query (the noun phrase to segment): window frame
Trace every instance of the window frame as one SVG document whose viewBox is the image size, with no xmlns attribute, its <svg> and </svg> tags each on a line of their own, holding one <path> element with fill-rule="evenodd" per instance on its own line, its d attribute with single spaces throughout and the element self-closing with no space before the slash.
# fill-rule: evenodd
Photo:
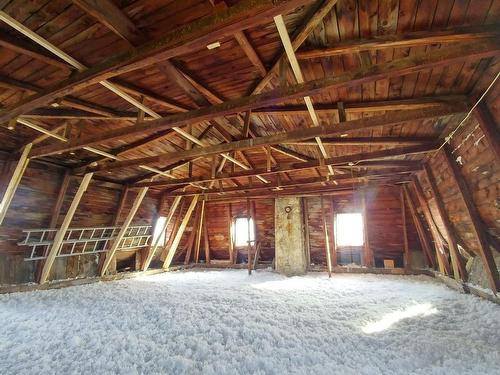
<svg viewBox="0 0 500 375">
<path fill-rule="evenodd" d="M 364 215 L 363 211 L 350 211 L 348 212 L 341 212 L 335 213 L 334 226 L 334 235 L 335 245 L 336 249 L 340 249 L 359 248 L 364 247 L 366 243 L 366 231 L 365 224 Z M 361 221 L 361 225 L 360 227 L 362 232 L 361 235 L 361 244 L 351 245 L 353 244 L 346 245 L 342 244 L 341 246 L 338 242 L 339 224 L 339 215 L 349 215 L 352 214 L 359 214 Z"/>
<path fill-rule="evenodd" d="M 238 245 L 237 243 L 236 222 L 240 219 L 245 219 L 252 223 L 253 225 L 251 226 L 250 233 L 250 241 L 252 245 L 256 240 L 256 229 L 255 220 L 250 216 L 235 216 L 232 221 L 231 230 L 231 235 L 232 241 L 234 248 L 245 248 L 249 245 L 248 244 L 247 240 L 244 245 Z M 248 228 L 247 231 L 246 235 L 248 238 Z"/>
</svg>

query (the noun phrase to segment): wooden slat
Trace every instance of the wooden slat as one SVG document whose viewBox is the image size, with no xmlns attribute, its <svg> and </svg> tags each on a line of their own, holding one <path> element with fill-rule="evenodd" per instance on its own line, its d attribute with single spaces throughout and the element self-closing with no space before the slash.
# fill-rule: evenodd
<svg viewBox="0 0 500 375">
<path fill-rule="evenodd" d="M 321 207 L 321 212 L 323 224 L 323 231 L 325 239 L 325 248 L 327 263 L 327 268 L 329 277 L 331 278 L 332 274 L 332 266 L 331 255 L 330 242 L 328 232 L 328 226 L 325 213 L 324 210 L 324 202 L 323 195 L 320 195 Z"/>
<path fill-rule="evenodd" d="M 400 200 L 401 210 L 402 226 L 402 230 L 404 257 L 403 256 L 404 264 L 404 269 L 411 269 L 411 261 L 408 240 L 407 226 L 406 213 L 405 199 L 403 189 L 401 185 L 400 190 Z"/>
<path fill-rule="evenodd" d="M 475 116 L 479 123 L 481 129 L 483 133 L 488 144 L 492 150 L 496 158 L 497 163 L 500 163 L 500 133 L 497 126 L 495 121 L 486 104 L 480 103 L 476 108 L 474 112 Z"/>
<path fill-rule="evenodd" d="M 364 265 L 368 267 L 374 267 L 374 259 L 372 250 L 370 244 L 370 239 L 369 237 L 370 233 L 369 229 L 370 229 L 368 217 L 368 211 L 366 207 L 366 193 L 364 189 L 362 191 L 361 200 L 363 220 L 364 230 L 363 260 Z"/>
</svg>

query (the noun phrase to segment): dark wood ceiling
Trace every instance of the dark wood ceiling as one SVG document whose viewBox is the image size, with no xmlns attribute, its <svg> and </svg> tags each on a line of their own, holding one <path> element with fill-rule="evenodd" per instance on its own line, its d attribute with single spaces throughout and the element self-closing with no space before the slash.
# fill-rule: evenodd
<svg viewBox="0 0 500 375">
<path fill-rule="evenodd" d="M 475 46 L 484 41 L 494 45 L 500 32 L 496 24 L 500 15 L 500 0 L 433 0 L 323 1 L 311 1 L 283 16 L 292 41 L 310 20 L 315 26 L 296 52 L 306 82 L 334 77 L 342 77 L 368 67 L 419 55 L 418 63 L 424 64 L 426 55 L 458 46 Z M 163 117 L 242 98 L 252 93 L 283 53 L 283 45 L 272 17 L 258 19 L 255 26 L 219 38 L 220 47 L 212 50 L 200 45 L 167 61 L 162 61 L 112 77 L 109 81 Z M 87 67 L 99 66 L 112 56 L 136 49 L 140 51 L 143 44 L 170 35 L 192 23 L 236 7 L 246 1 L 185 0 L 181 1 L 115 1 L 111 3 L 120 13 L 106 20 L 93 14 L 88 8 L 92 1 L 85 0 L 0 1 L 0 9 Z M 338 111 L 339 101 L 344 107 L 347 121 L 419 109 L 425 110 L 443 103 L 469 102 L 479 95 L 498 69 L 498 49 L 494 48 L 487 53 L 464 54 L 463 58 L 428 68 L 336 88 L 328 88 L 311 96 L 320 124 L 335 127 L 343 113 Z M 44 92 L 78 74 L 70 65 L 4 23 L 0 22 L 0 96 L 1 114 L 6 115 L 38 92 Z M 38 106 L 19 117 L 47 129 L 61 129 L 71 141 L 80 140 L 119 128 L 134 126 L 138 109 L 100 84 L 93 84 L 53 101 L 51 106 Z M 464 116 L 465 109 L 451 115 L 349 132 L 348 136 L 323 141 L 329 158 L 355 156 L 335 168 L 336 175 L 374 173 L 372 168 L 348 165 L 363 160 L 358 155 L 413 145 L 434 143 L 445 137 Z M 174 130 L 160 134 L 151 132 L 104 140 L 93 146 L 127 160 L 178 152 L 194 146 Z M 301 98 L 282 100 L 270 107 L 253 109 L 250 121 L 253 136 L 258 137 L 310 127 L 313 123 Z M 230 154 L 248 169 L 278 168 L 285 165 L 322 159 L 314 140 L 273 145 L 269 162 L 267 148 L 252 148 Z M 202 134 L 205 146 L 241 139 L 245 113 L 241 112 L 181 127 L 198 139 Z M 295 187 L 302 182 L 313 189 L 324 186 L 329 171 L 326 165 L 271 174 L 265 178 L 274 186 L 289 184 Z M 50 155 L 44 159 L 82 171 L 93 162 L 110 163 L 82 148 L 73 151 Z M 39 137 L 39 133 L 21 124 L 8 131 L 6 123 L 0 130 L 1 149 L 10 152 Z M 181 179 L 211 176 L 214 157 L 207 155 L 170 171 L 173 177 Z M 101 177 L 127 183 L 138 182 L 152 174 L 136 166 L 97 171 Z M 264 93 L 295 85 L 296 81 L 286 58 L 263 89 Z M 266 185 L 255 177 L 222 178 L 218 190 L 251 185 L 253 189 Z M 220 171 L 231 177 L 245 170 L 228 160 Z M 425 152 L 409 155 L 380 157 L 380 161 L 390 159 L 417 161 L 425 157 Z M 412 46 L 383 43 L 414 38 L 420 41 Z M 443 30 L 451 36 L 448 43 L 439 43 L 431 37 L 442 35 Z M 60 141 L 48 139 L 36 146 L 61 145 Z M 385 172 L 392 179 L 400 179 L 400 169 Z M 335 183 L 354 185 L 357 180 L 344 177 Z M 331 8 L 318 21 L 313 17 L 325 7 Z M 113 28 L 113 24 L 125 25 L 128 36 Z M 251 47 L 242 49 L 241 32 Z M 151 163 L 153 168 L 162 168 L 170 163 Z M 198 191 L 198 187 L 178 184 L 190 191 Z M 249 58 L 249 49 L 255 52 L 258 60 Z M 359 144 L 345 143 L 351 138 L 359 139 Z M 157 181 L 173 181 L 167 177 L 159 177 Z"/>
</svg>

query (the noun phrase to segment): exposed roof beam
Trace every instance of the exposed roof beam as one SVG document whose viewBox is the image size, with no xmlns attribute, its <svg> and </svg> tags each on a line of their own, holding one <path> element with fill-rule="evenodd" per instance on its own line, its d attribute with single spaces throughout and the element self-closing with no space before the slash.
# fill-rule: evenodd
<svg viewBox="0 0 500 375">
<path fill-rule="evenodd" d="M 238 31 L 234 36 L 237 41 L 250 61 L 257 69 L 262 77 L 265 77 L 267 73 L 266 69 L 257 53 L 243 31 Z"/>
<path fill-rule="evenodd" d="M 445 30 L 421 31 L 390 35 L 381 35 L 368 39 L 362 39 L 351 41 L 347 41 L 336 43 L 333 47 L 318 48 L 306 50 L 299 50 L 296 54 L 298 59 L 307 59 L 334 56 L 372 50 L 378 50 L 388 48 L 406 48 L 436 44 L 464 42 L 469 42 L 489 38 L 496 38 L 500 37 L 500 25 L 482 25 L 480 26 L 471 26 L 451 28 Z"/>
<path fill-rule="evenodd" d="M 457 106 L 460 108 L 453 108 L 437 110 L 436 109 L 424 110 L 406 111 L 350 121 L 338 124 L 335 126 L 327 125 L 300 129 L 252 139 L 245 139 L 229 143 L 189 150 L 182 152 L 161 154 L 155 156 L 118 162 L 110 163 L 93 168 L 92 171 L 101 170 L 107 170 L 137 165 L 163 163 L 168 163 L 180 160 L 201 156 L 207 156 L 227 152 L 237 151 L 265 146 L 278 144 L 291 141 L 297 141 L 314 138 L 320 136 L 333 136 L 364 129 L 371 129 L 383 126 L 390 126 L 407 122 L 440 117 L 462 112 L 466 111 L 465 106 Z"/>
<path fill-rule="evenodd" d="M 395 157 L 435 150 L 437 145 L 431 146 L 418 146 L 406 147 L 375 151 L 341 156 L 332 158 L 325 160 L 325 165 L 347 165 L 350 163 L 355 163 L 360 166 L 378 170 L 387 168 L 392 169 L 403 169 L 407 171 L 415 171 L 423 169 L 421 163 L 417 161 L 397 160 L 377 160 L 391 157 Z M 189 178 L 170 180 L 162 180 L 151 182 L 143 182 L 134 184 L 134 187 L 141 187 L 145 186 L 156 187 L 172 187 L 185 185 L 189 183 L 198 183 L 231 179 L 251 177 L 258 172 L 269 176 L 284 173 L 317 168 L 322 165 L 319 161 L 314 160 L 307 162 L 283 163 L 273 167 L 270 172 L 263 168 L 259 168 L 255 171 L 244 171 L 225 173 L 219 173 L 214 177 L 208 175 Z M 344 175 L 336 175 L 335 178 L 346 179 L 349 174 Z M 331 176 L 329 180 L 334 180 Z M 376 161 L 367 161 L 375 159 Z"/>
<path fill-rule="evenodd" d="M 302 187 L 310 185 L 316 185 L 331 182 L 333 178 L 330 176 L 318 176 L 320 177 L 301 178 L 303 179 L 286 182 L 273 182 L 268 185 L 263 185 L 241 186 L 220 189 L 220 188 L 205 189 L 202 194 L 215 194 L 239 192 L 245 192 L 270 189 L 276 188 L 277 189 L 295 187 Z M 388 176 L 393 177 L 400 174 L 407 174 L 421 169 L 422 168 L 409 170 L 407 169 L 390 169 L 379 171 L 358 172 L 354 172 L 351 174 L 340 175 L 335 177 L 335 182 L 363 179 L 367 179 L 371 177 L 375 177 Z M 169 195 L 185 196 L 200 193 L 193 191 L 188 191 L 184 192 L 173 193 Z"/>
<path fill-rule="evenodd" d="M 59 68 L 68 69 L 73 69 L 70 65 L 48 53 L 37 45 L 27 42 L 19 38 L 15 38 L 12 36 L 0 30 L 0 46 L 20 54 L 22 54 L 44 62 L 48 64 Z"/>
<path fill-rule="evenodd" d="M 145 40 L 145 36 L 123 11 L 119 8 L 110 0 L 71 0 L 86 12 L 103 24 L 113 32 L 132 45 L 137 45 L 141 43 Z"/>
<path fill-rule="evenodd" d="M 328 138 L 322 138 L 323 144 L 326 145 L 397 145 L 436 143 L 436 138 L 430 137 L 337 137 L 335 138 L 332 137 Z M 313 140 L 306 141 L 292 142 L 285 144 L 313 146 L 317 143 Z"/>
<path fill-rule="evenodd" d="M 318 2 L 319 6 L 294 35 L 292 39 L 292 47 L 295 52 L 299 48 L 309 35 L 330 11 L 334 7 L 338 0 L 326 0 Z M 251 94 L 256 94 L 261 92 L 274 77 L 278 75 L 280 65 L 282 60 L 286 58 L 286 54 L 282 51 L 276 59 L 272 66 L 268 71 L 265 77 L 261 80 L 259 82 L 253 90 Z"/>
<path fill-rule="evenodd" d="M 470 46 L 461 46 L 445 48 L 419 55 L 411 56 L 394 61 L 370 66 L 335 77 L 327 77 L 320 79 L 273 90 L 262 94 L 232 100 L 221 104 L 192 111 L 173 115 L 169 117 L 137 124 L 133 126 L 107 131 L 75 141 L 65 145 L 52 147 L 35 147 L 32 154 L 38 156 L 67 151 L 131 135 L 171 128 L 177 126 L 198 123 L 212 118 L 245 111 L 250 109 L 269 106 L 291 99 L 315 95 L 327 89 L 350 87 L 371 81 L 403 75 L 438 66 L 448 65 L 464 59 L 473 57 L 480 58 L 498 54 L 499 46 L 495 43 L 477 43 Z"/>
<path fill-rule="evenodd" d="M 0 123 L 6 122 L 11 119 L 52 102 L 56 98 L 67 95 L 112 77 L 148 66 L 201 48 L 212 42 L 238 31 L 266 23 L 270 17 L 288 12 L 309 2 L 309 0 L 281 0 L 277 2 L 273 0 L 242 0 L 235 5 L 227 9 L 197 20 L 189 24 L 172 31 L 163 37 L 147 43 L 136 49 L 114 55 L 92 68 L 78 73 L 39 94 L 27 98 L 17 105 L 0 114 Z"/>
<path fill-rule="evenodd" d="M 79 109 L 88 112 L 100 115 L 101 116 L 114 117 L 120 114 L 112 109 L 69 96 L 58 100 L 57 103 L 60 105 L 64 105 L 73 108 Z M 9 89 L 26 91 L 31 92 L 39 92 L 43 90 L 43 89 L 35 85 L 22 81 L 17 80 L 6 76 L 0 75 L 0 87 L 4 87 Z"/>
</svg>

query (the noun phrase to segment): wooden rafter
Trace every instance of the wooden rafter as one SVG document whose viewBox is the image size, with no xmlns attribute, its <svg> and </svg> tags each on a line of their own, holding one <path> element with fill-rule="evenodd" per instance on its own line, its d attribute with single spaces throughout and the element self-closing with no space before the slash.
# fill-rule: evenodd
<svg viewBox="0 0 500 375">
<path fill-rule="evenodd" d="M 480 26 L 470 26 L 451 28 L 443 30 L 421 31 L 389 35 L 379 35 L 369 39 L 362 39 L 351 41 L 340 42 L 330 47 L 299 50 L 296 54 L 298 59 L 307 59 L 336 56 L 345 54 L 358 53 L 362 51 L 380 50 L 388 48 L 407 48 L 439 44 L 465 42 L 473 42 L 484 39 L 497 38 L 500 36 L 500 25 L 482 25 Z"/>
<path fill-rule="evenodd" d="M 270 17 L 288 12 L 308 2 L 308 0 L 283 0 L 277 3 L 273 0 L 242 0 L 235 5 L 227 9 L 197 20 L 174 31 L 157 40 L 149 42 L 134 50 L 124 52 L 110 57 L 100 64 L 72 76 L 40 94 L 27 98 L 14 107 L 2 112 L 0 116 L 0 124 L 39 107 L 49 104 L 56 98 L 70 94 L 115 76 L 152 65 L 160 61 L 172 58 L 204 46 L 228 34 L 265 23 Z"/>
<path fill-rule="evenodd" d="M 248 139 L 189 150 L 181 152 L 160 154 L 155 156 L 121 161 L 117 161 L 113 163 L 106 163 L 87 169 L 92 171 L 105 170 L 109 170 L 139 165 L 144 165 L 162 163 L 169 163 L 201 156 L 206 156 L 244 150 L 294 141 L 299 141 L 312 138 L 348 134 L 354 131 L 359 130 L 373 129 L 378 127 L 398 125 L 411 121 L 415 121 L 436 118 L 461 112 L 465 109 L 461 106 L 457 108 L 450 108 L 446 110 L 423 110 L 408 111 L 395 114 L 389 114 L 381 116 L 375 116 L 365 119 L 354 120 L 339 124 L 334 127 L 330 125 L 326 125 L 308 128 L 304 128 L 253 139 Z M 42 156 L 34 150 L 33 156 Z M 42 155 L 46 155 L 45 151 Z"/>
<path fill-rule="evenodd" d="M 63 147 L 39 148 L 34 155 L 44 155 L 67 151 L 91 144 L 100 143 L 122 137 L 147 132 L 151 132 L 199 122 L 255 108 L 269 106 L 286 100 L 309 96 L 320 93 L 326 89 L 345 88 L 380 79 L 389 78 L 439 66 L 448 65 L 454 62 L 461 61 L 466 58 L 479 58 L 497 55 L 499 48 L 495 43 L 476 43 L 475 45 L 444 48 L 421 55 L 411 56 L 387 63 L 378 64 L 334 77 L 328 77 L 283 88 L 279 88 L 265 93 L 233 100 L 217 105 L 179 114 L 137 125 L 104 132 L 95 136 L 87 137 L 77 142 L 71 142 Z M 14 112 L 9 110 L 10 116 L 3 116 L 7 121 Z"/>
</svg>

